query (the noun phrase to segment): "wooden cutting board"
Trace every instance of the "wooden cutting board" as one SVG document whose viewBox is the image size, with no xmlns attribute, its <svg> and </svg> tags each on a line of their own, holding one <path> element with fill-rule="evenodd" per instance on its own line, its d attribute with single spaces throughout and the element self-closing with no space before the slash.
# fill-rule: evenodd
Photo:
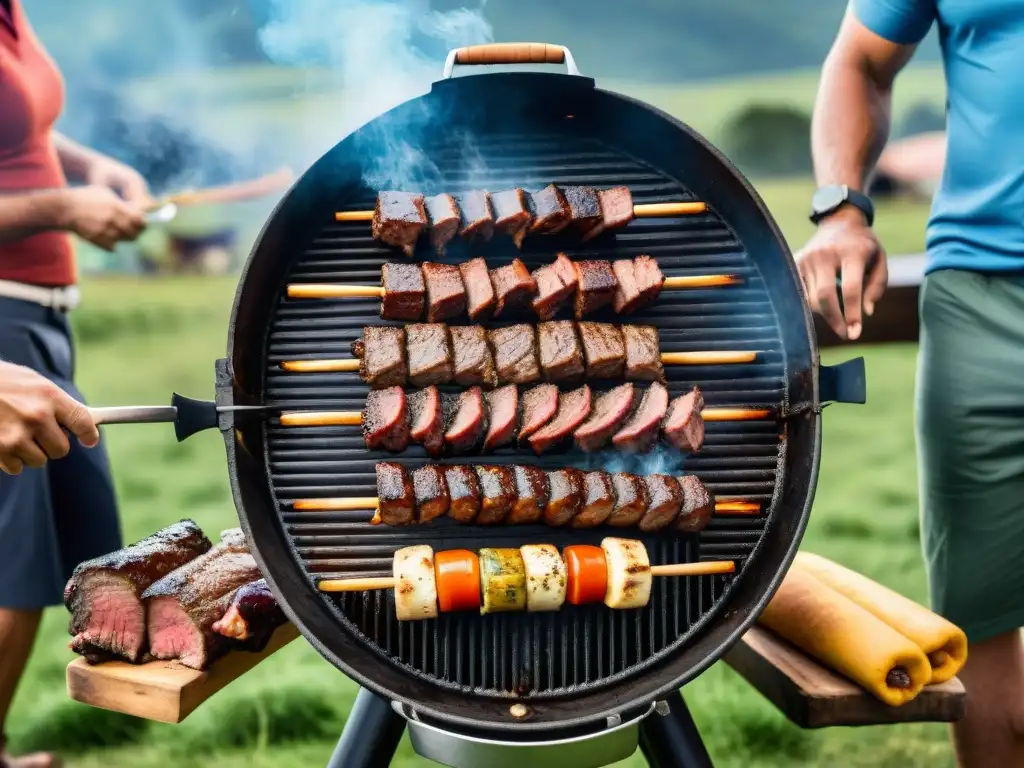
<svg viewBox="0 0 1024 768">
<path fill-rule="evenodd" d="M 156 661 L 138 665 L 121 662 L 107 662 L 90 666 L 82 657 L 68 664 L 66 676 L 68 696 L 74 700 L 96 707 L 167 723 L 178 723 L 214 694 L 299 636 L 294 624 L 288 623 L 278 628 L 262 653 L 234 651 L 221 658 L 205 671 L 192 670 L 175 661 Z"/>
</svg>

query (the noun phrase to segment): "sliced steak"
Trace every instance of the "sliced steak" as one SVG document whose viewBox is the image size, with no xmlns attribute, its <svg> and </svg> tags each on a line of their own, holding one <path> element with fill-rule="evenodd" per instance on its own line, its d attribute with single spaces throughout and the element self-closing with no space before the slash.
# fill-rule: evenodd
<svg viewBox="0 0 1024 768">
<path fill-rule="evenodd" d="M 483 451 L 492 451 L 497 448 L 513 442 L 515 437 L 519 404 L 518 390 L 516 385 L 506 385 L 485 394 L 488 425 L 483 447 Z"/>
<path fill-rule="evenodd" d="M 117 551 L 83 562 L 76 567 L 65 587 L 64 604 L 70 613 L 69 632 L 73 637 L 70 647 L 77 653 L 97 659 L 102 656 L 122 658 L 132 662 L 139 661 L 146 638 L 145 612 L 140 597 L 149 586 L 171 572 L 210 550 L 213 545 L 196 523 L 190 519 L 183 519 Z"/>
<path fill-rule="evenodd" d="M 421 445 L 430 456 L 436 457 L 442 454 L 444 446 L 444 418 L 441 395 L 436 387 L 432 386 L 410 392 L 407 397 L 410 425 L 410 440 Z"/>
<path fill-rule="evenodd" d="M 472 387 L 459 394 L 457 411 L 451 424 L 445 432 L 445 442 L 451 452 L 457 455 L 469 452 L 477 446 L 486 430 L 487 420 L 482 391 L 480 387 Z"/>
<path fill-rule="evenodd" d="M 566 468 L 548 472 L 548 501 L 544 509 L 543 517 L 546 524 L 553 526 L 565 525 L 577 514 L 581 511 L 586 497 L 586 491 L 583 472 L 575 469 Z"/>
<path fill-rule="evenodd" d="M 250 652 L 260 652 L 265 649 L 275 630 L 287 622 L 287 618 L 270 589 L 265 579 L 261 578 L 238 588 L 233 595 L 228 608 L 221 618 L 211 624 L 211 630 L 225 637 L 238 641 L 239 647 Z"/>
<path fill-rule="evenodd" d="M 622 324 L 621 329 L 625 347 L 625 374 L 628 379 L 636 381 L 666 381 L 661 360 L 659 338 L 657 328 L 650 325 Z"/>
<path fill-rule="evenodd" d="M 519 420 L 519 438 L 521 442 L 525 440 L 553 419 L 558 409 L 559 393 L 558 387 L 553 384 L 540 384 L 524 392 L 521 401 L 521 412 Z"/>
<path fill-rule="evenodd" d="M 360 359 L 360 376 L 371 388 L 381 389 L 393 386 L 401 386 L 406 383 L 408 372 L 406 361 L 406 335 L 404 327 L 368 326 L 363 329 L 363 337 L 358 349 L 353 344 L 353 351 Z"/>
<path fill-rule="evenodd" d="M 461 316 L 467 312 L 467 298 L 460 269 L 453 265 L 429 262 L 424 262 L 421 267 L 426 287 L 427 309 L 427 322 L 434 323 Z"/>
<path fill-rule="evenodd" d="M 607 520 L 608 525 L 619 527 L 630 527 L 636 525 L 644 515 L 648 508 L 647 487 L 644 478 L 636 475 L 624 473 L 616 473 L 611 477 L 616 497 L 616 502 L 613 510 Z"/>
<path fill-rule="evenodd" d="M 617 281 L 609 261 L 602 260 L 574 261 L 577 277 L 577 287 L 575 299 L 575 317 L 580 320 L 586 315 L 592 313 L 613 302 L 617 286 Z"/>
<path fill-rule="evenodd" d="M 491 270 L 490 275 L 496 297 L 495 317 L 501 316 L 505 311 L 528 306 L 537 290 L 537 283 L 524 264 L 519 258 L 515 258 L 511 263 L 505 266 Z"/>
<path fill-rule="evenodd" d="M 516 465 L 514 469 L 516 484 L 516 499 L 506 522 L 510 524 L 520 524 L 535 523 L 540 520 L 548 502 L 548 476 L 546 472 L 533 466 L 521 465 Z"/>
<path fill-rule="evenodd" d="M 537 334 L 541 369 L 545 380 L 550 382 L 571 383 L 582 380 L 584 372 L 583 356 L 574 321 L 545 321 L 537 325 Z"/>
<path fill-rule="evenodd" d="M 596 398 L 590 415 L 576 431 L 574 435 L 577 446 L 585 452 L 596 452 L 607 446 L 611 441 L 613 435 L 617 432 L 633 410 L 636 393 L 635 385 L 627 382 L 603 393 Z"/>
<path fill-rule="evenodd" d="M 676 529 L 682 532 L 695 533 L 704 529 L 713 517 L 715 506 L 715 497 L 698 477 L 691 475 L 685 475 L 678 478 L 678 482 L 681 489 L 682 497 L 681 507 L 676 524 Z"/>
<path fill-rule="evenodd" d="M 636 410 L 628 421 L 612 438 L 613 446 L 628 452 L 648 452 L 658 440 L 660 427 L 668 408 L 669 394 L 664 385 L 654 382 L 649 386 Z"/>
<path fill-rule="evenodd" d="M 573 287 L 564 283 L 552 263 L 538 268 L 532 274 L 537 286 L 537 294 L 532 302 L 532 307 L 541 320 L 549 320 L 554 317 L 573 291 Z"/>
<path fill-rule="evenodd" d="M 436 252 L 440 257 L 445 254 L 447 246 L 459 231 L 461 224 L 461 216 L 456 200 L 452 195 L 442 193 L 425 199 L 425 206 L 429 224 L 431 241 Z"/>
<path fill-rule="evenodd" d="M 431 463 L 420 467 L 413 471 L 412 478 L 416 508 L 417 523 L 425 523 L 444 515 L 448 512 L 450 499 L 443 469 L 439 465 Z"/>
<path fill-rule="evenodd" d="M 633 313 L 640 305 L 643 299 L 635 278 L 635 266 L 633 260 L 623 259 L 613 262 L 612 267 L 617 283 L 613 301 L 613 307 L 617 315 L 624 315 Z"/>
<path fill-rule="evenodd" d="M 497 386 L 497 377 L 493 357 L 488 343 L 486 330 L 481 326 L 448 326 L 454 355 L 454 382 L 463 386 L 479 385 L 489 389 Z"/>
<path fill-rule="evenodd" d="M 489 318 L 493 312 L 495 304 L 495 294 L 486 262 L 483 258 L 477 257 L 461 264 L 459 268 L 467 299 L 467 310 L 470 318 L 475 321 L 485 320 Z"/>
<path fill-rule="evenodd" d="M 481 525 L 502 523 L 511 511 L 516 498 L 516 482 L 513 470 L 507 467 L 491 465 L 477 465 L 475 469 L 480 484 L 481 494 L 481 509 L 474 522 Z"/>
<path fill-rule="evenodd" d="M 628 187 L 621 186 L 599 191 L 599 199 L 602 211 L 602 219 L 583 236 L 582 240 L 586 242 L 607 230 L 613 230 L 626 225 L 635 218 L 632 196 Z"/>
<path fill-rule="evenodd" d="M 529 442 L 534 451 L 539 455 L 573 434 L 577 428 L 589 415 L 592 405 L 592 397 L 590 387 L 585 385 L 577 389 L 559 395 L 559 401 L 558 410 L 553 420 L 539 430 L 530 435 Z"/>
<path fill-rule="evenodd" d="M 401 464 L 390 462 L 377 462 L 376 467 L 376 479 L 378 503 L 381 521 L 386 525 L 396 526 L 412 523 L 415 519 L 415 497 L 411 479 L 408 473 Z"/>
<path fill-rule="evenodd" d="M 409 383 L 418 387 L 448 383 L 452 381 L 454 373 L 453 358 L 450 346 L 447 326 L 441 323 L 420 323 L 406 326 L 409 371 L 408 375 Z"/>
<path fill-rule="evenodd" d="M 572 519 L 570 525 L 577 528 L 589 528 L 596 527 L 604 523 L 611 513 L 615 503 L 615 496 L 611 476 L 605 471 L 592 471 L 586 473 L 584 477 L 585 487 L 585 498 L 582 510 Z"/>
<path fill-rule="evenodd" d="M 599 199 L 599 194 L 597 188 L 586 186 L 568 186 L 561 188 L 564 194 L 570 210 L 570 226 L 582 233 L 588 232 L 602 220 L 602 212 Z"/>
<path fill-rule="evenodd" d="M 449 491 L 450 501 L 448 516 L 461 523 L 471 523 L 479 512 L 481 504 L 481 491 L 478 478 L 471 466 L 457 465 L 445 466 L 445 478 Z"/>
<path fill-rule="evenodd" d="M 494 358 L 498 381 L 502 383 L 512 383 L 519 384 L 536 382 L 540 377 L 534 327 L 526 323 L 509 326 L 488 330 L 488 339 Z"/>
<path fill-rule="evenodd" d="M 491 199 L 495 220 L 495 228 L 499 231 L 511 236 L 517 247 L 521 247 L 522 242 L 532 220 L 527 193 L 522 189 L 518 188 L 493 194 Z"/>
<path fill-rule="evenodd" d="M 625 347 L 620 327 L 612 324 L 583 321 L 577 324 L 583 348 L 587 377 L 593 379 L 601 379 L 618 378 L 622 376 L 625 368 Z"/>
<path fill-rule="evenodd" d="M 578 287 L 578 278 L 574 262 L 570 260 L 566 254 L 559 252 L 556 256 L 553 265 L 560 278 L 565 284 L 571 286 L 573 293 Z"/>
<path fill-rule="evenodd" d="M 420 267 L 414 264 L 396 263 L 389 262 L 382 265 L 381 281 L 384 292 L 380 313 L 381 319 L 400 321 L 419 321 L 424 314 L 426 289 Z"/>
<path fill-rule="evenodd" d="M 400 452 L 405 450 L 408 446 L 410 434 L 410 427 L 408 406 L 404 390 L 398 386 L 380 390 L 371 390 L 367 397 L 362 416 L 362 430 L 367 449 Z"/>
<path fill-rule="evenodd" d="M 566 227 L 570 220 L 570 212 L 568 203 L 562 191 L 555 185 L 551 184 L 538 192 L 530 193 L 528 199 L 531 213 L 533 217 L 529 231 L 536 234 L 554 234 Z"/>
<path fill-rule="evenodd" d="M 665 278 L 655 259 L 648 255 L 642 254 L 634 258 L 634 275 L 637 287 L 642 297 L 641 303 L 637 308 L 652 303 L 657 300 L 665 282 Z"/>
<path fill-rule="evenodd" d="M 487 241 L 492 238 L 494 229 L 494 216 L 489 192 L 477 190 L 456 197 L 461 214 L 461 228 L 458 234 L 463 238 L 469 240 Z"/>
<path fill-rule="evenodd" d="M 704 422 L 701 416 L 701 411 L 704 406 L 704 400 L 699 388 L 694 387 L 691 391 L 674 399 L 669 406 L 668 413 L 664 422 L 662 432 L 666 441 L 681 451 L 692 453 L 698 452 L 702 446 L 705 434 Z"/>
<path fill-rule="evenodd" d="M 677 480 L 671 476 L 660 474 L 655 474 L 644 477 L 648 501 L 648 508 L 638 524 L 640 531 L 651 532 L 663 529 L 673 521 L 679 513 L 682 500 L 682 490 Z"/>
<path fill-rule="evenodd" d="M 383 191 L 378 195 L 371 224 L 371 233 L 375 239 L 389 245 L 401 248 L 406 255 L 412 257 L 416 242 L 427 224 L 424 195 L 397 191 Z"/>
</svg>

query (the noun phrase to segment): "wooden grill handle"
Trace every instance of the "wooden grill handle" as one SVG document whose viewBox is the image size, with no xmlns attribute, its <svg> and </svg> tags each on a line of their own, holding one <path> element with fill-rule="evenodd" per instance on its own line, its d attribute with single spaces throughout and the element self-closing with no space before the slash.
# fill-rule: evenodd
<svg viewBox="0 0 1024 768">
<path fill-rule="evenodd" d="M 494 43 L 469 46 L 452 50 L 447 57 L 444 70 L 444 78 L 450 77 L 455 65 L 559 64 L 565 63 L 568 73 L 577 76 L 579 72 L 568 48 L 560 45 L 545 43 L 518 42 L 520 43 Z"/>
</svg>

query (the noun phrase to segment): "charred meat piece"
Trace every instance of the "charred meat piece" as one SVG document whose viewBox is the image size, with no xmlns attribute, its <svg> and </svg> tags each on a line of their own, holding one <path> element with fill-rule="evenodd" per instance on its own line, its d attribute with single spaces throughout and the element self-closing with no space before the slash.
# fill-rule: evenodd
<svg viewBox="0 0 1024 768">
<path fill-rule="evenodd" d="M 465 290 L 460 269 L 453 265 L 428 262 L 424 262 L 421 267 L 426 287 L 427 309 L 427 321 L 433 323 L 461 316 L 466 312 L 467 303 Z"/>
<path fill-rule="evenodd" d="M 412 257 L 419 236 L 427 225 L 427 218 L 423 194 L 394 191 L 382 191 L 378 196 L 371 225 L 371 233 L 374 238 L 389 245 L 401 248 L 407 256 Z"/>
<path fill-rule="evenodd" d="M 492 388 L 498 384 L 493 357 L 488 343 L 486 330 L 480 326 L 448 326 L 454 355 L 454 382 L 463 386 L 481 385 L 486 388 Z"/>
<path fill-rule="evenodd" d="M 664 284 L 665 278 L 655 259 L 648 255 L 643 254 L 636 257 L 633 262 L 635 282 L 642 298 L 641 304 L 637 308 L 652 303 L 657 300 Z"/>
<path fill-rule="evenodd" d="M 381 520 L 386 525 L 405 525 L 413 522 L 415 518 L 415 497 L 411 480 L 407 472 L 400 464 L 392 462 L 377 462 L 376 467 L 376 479 L 378 502 Z"/>
<path fill-rule="evenodd" d="M 443 469 L 436 464 L 428 464 L 413 470 L 412 479 L 417 515 L 417 522 L 425 523 L 444 515 L 448 512 L 450 499 Z"/>
<path fill-rule="evenodd" d="M 406 327 L 409 372 L 408 376 L 410 384 L 420 387 L 451 382 L 453 377 L 453 359 L 450 347 L 447 327 L 439 322 L 427 324 L 411 324 Z"/>
<path fill-rule="evenodd" d="M 529 231 L 536 234 L 554 234 L 566 227 L 570 221 L 570 211 L 568 203 L 562 191 L 556 185 L 552 184 L 537 192 L 529 193 L 528 199 L 531 213 L 533 217 Z"/>
<path fill-rule="evenodd" d="M 704 400 L 699 388 L 695 387 L 689 392 L 676 398 L 671 402 L 662 430 L 665 440 L 679 450 L 691 453 L 699 451 L 703 444 L 705 429 L 701 413 L 704 406 Z"/>
<path fill-rule="evenodd" d="M 576 330 L 575 324 L 571 321 L 549 321 L 538 324 L 537 334 L 541 368 L 545 381 L 569 383 L 581 380 L 584 372 L 583 356 Z"/>
<path fill-rule="evenodd" d="M 442 455 L 444 444 L 444 418 L 441 395 L 436 387 L 432 386 L 411 392 L 407 397 L 410 423 L 410 439 L 423 446 L 430 456 L 436 457 Z"/>
<path fill-rule="evenodd" d="M 406 361 L 406 329 L 386 326 L 369 326 L 364 328 L 360 357 L 360 376 L 371 388 L 381 389 L 393 386 L 400 386 L 406 383 L 408 372 Z"/>
<path fill-rule="evenodd" d="M 490 194 L 485 191 L 472 191 L 457 197 L 457 201 L 461 214 L 461 227 L 459 234 L 463 239 L 486 241 L 492 238 L 495 224 Z"/>
<path fill-rule="evenodd" d="M 568 468 L 548 472 L 548 501 L 545 507 L 543 517 L 546 524 L 553 526 L 561 526 L 569 522 L 582 508 L 586 496 L 586 492 L 583 472 L 575 469 Z"/>
<path fill-rule="evenodd" d="M 516 499 L 506 522 L 510 524 L 518 524 L 535 523 L 540 520 L 548 502 L 548 475 L 544 471 L 532 466 L 516 465 L 514 469 L 516 484 Z"/>
<path fill-rule="evenodd" d="M 71 644 L 72 650 L 87 657 L 112 656 L 134 662 L 139 659 L 146 637 L 145 612 L 140 597 L 149 586 L 167 574 L 210 550 L 213 545 L 196 523 L 190 519 L 183 519 L 119 550 L 78 564 L 64 590 L 64 604 L 70 613 L 69 632 L 73 637 Z"/>
<path fill-rule="evenodd" d="M 459 209 L 454 197 L 443 193 L 425 199 L 425 207 L 429 223 L 431 241 L 436 253 L 440 256 L 444 256 L 447 246 L 459 231 L 461 224 L 461 218 Z"/>
<path fill-rule="evenodd" d="M 570 525 L 577 528 L 589 528 L 598 526 L 605 522 L 611 513 L 615 503 L 615 496 L 611 476 L 603 471 L 592 471 L 586 473 L 584 477 L 585 487 L 585 498 L 582 510 L 572 519 Z"/>
<path fill-rule="evenodd" d="M 612 267 L 617 283 L 613 301 L 613 308 L 617 314 L 623 315 L 635 312 L 642 302 L 643 298 L 636 281 L 634 260 L 622 259 L 613 262 Z"/>
<path fill-rule="evenodd" d="M 553 419 L 558 409 L 559 393 L 558 387 L 553 384 L 540 384 L 526 391 L 521 398 L 521 409 L 519 433 L 519 440 L 525 440 Z"/>
<path fill-rule="evenodd" d="M 444 468 L 446 482 L 449 490 L 450 503 L 448 511 L 448 516 L 461 523 L 471 523 L 480 511 L 481 501 L 481 491 L 478 478 L 472 467 L 460 465 L 451 465 Z"/>
<path fill-rule="evenodd" d="M 574 435 L 577 446 L 585 452 L 596 452 L 608 445 L 614 435 L 629 416 L 633 409 L 636 393 L 634 384 L 627 382 L 605 392 L 596 398 L 590 415 L 576 431 Z"/>
<path fill-rule="evenodd" d="M 713 516 L 715 505 L 715 497 L 709 490 L 696 476 L 690 475 L 678 477 L 678 482 L 681 489 L 682 497 L 681 507 L 676 524 L 677 530 L 689 533 L 699 532 L 707 526 Z"/>
<path fill-rule="evenodd" d="M 532 434 L 528 439 L 533 450 L 539 455 L 566 438 L 570 437 L 590 413 L 592 405 L 592 397 L 590 387 L 585 385 L 577 389 L 559 395 L 559 401 L 558 410 L 554 418 L 548 424 Z"/>
<path fill-rule="evenodd" d="M 511 236 L 517 247 L 521 247 L 522 242 L 532 220 L 527 193 L 522 189 L 518 188 L 493 194 L 491 200 L 495 221 L 495 227 L 498 231 Z"/>
<path fill-rule="evenodd" d="M 488 427 L 484 442 L 483 451 L 490 451 L 514 441 L 519 405 L 518 390 L 516 385 L 506 385 L 485 394 L 486 407 L 488 418 Z"/>
<path fill-rule="evenodd" d="M 599 200 L 602 212 L 602 219 L 583 236 L 582 240 L 585 242 L 599 235 L 606 230 L 613 230 L 626 225 L 634 219 L 634 210 L 632 196 L 628 187 L 621 186 L 599 191 Z"/>
<path fill-rule="evenodd" d="M 622 324 L 621 331 L 625 346 L 625 374 L 628 379 L 664 382 L 665 378 L 661 357 L 658 332 L 656 327 L 649 325 L 642 325 Z"/>
<path fill-rule="evenodd" d="M 449 450 L 456 455 L 470 451 L 478 445 L 486 429 L 487 421 L 482 391 L 480 387 L 472 387 L 459 394 L 457 410 L 451 425 L 447 428 L 444 438 Z"/>
<path fill-rule="evenodd" d="M 493 354 L 499 382 L 521 384 L 537 381 L 540 377 L 534 328 L 528 324 L 518 324 L 500 328 L 488 330 L 488 338 Z"/>
<path fill-rule="evenodd" d="M 609 323 L 579 322 L 578 327 L 583 347 L 587 377 L 593 379 L 604 379 L 621 377 L 624 371 L 626 358 L 622 332 L 618 326 Z"/>
<path fill-rule="evenodd" d="M 682 491 L 677 480 L 671 476 L 660 474 L 654 474 L 644 477 L 648 500 L 648 509 L 641 519 L 638 526 L 641 531 L 650 532 L 659 530 L 670 524 L 678 515 L 682 501 Z"/>
<path fill-rule="evenodd" d="M 380 390 L 371 390 L 367 397 L 362 416 L 362 430 L 367 449 L 400 452 L 408 448 L 410 429 L 408 408 L 405 391 L 400 387 L 396 386 Z"/>
<path fill-rule="evenodd" d="M 629 527 L 637 524 L 647 511 L 648 503 L 646 484 L 643 478 L 636 475 L 624 473 L 617 473 L 611 476 L 616 498 L 616 502 L 612 512 L 606 521 L 608 525 L 619 527 Z"/>
<path fill-rule="evenodd" d="M 516 498 L 516 484 L 514 472 L 508 467 L 489 465 L 481 465 L 475 467 L 481 490 L 481 508 L 476 520 L 476 524 L 495 524 L 503 522 L 510 512 Z"/>
<path fill-rule="evenodd" d="M 650 385 L 644 394 L 638 407 L 629 420 L 611 439 L 616 448 L 629 452 L 645 452 L 650 450 L 658 439 L 660 427 L 668 408 L 669 394 L 664 385 L 657 382 Z"/>
<path fill-rule="evenodd" d="M 570 209 L 570 222 L 572 227 L 582 233 L 586 233 L 603 220 L 602 210 L 600 206 L 599 193 L 596 188 L 587 186 L 565 186 L 562 190 Z"/>
<path fill-rule="evenodd" d="M 477 257 L 461 264 L 459 268 L 467 299 L 467 310 L 470 318 L 475 321 L 489 318 L 494 310 L 495 302 L 495 293 L 491 281 L 491 277 L 484 258 Z"/>
<path fill-rule="evenodd" d="M 380 313 L 381 319 L 401 321 L 417 321 L 423 316 L 426 290 L 419 265 L 388 262 L 382 266 L 381 281 L 384 292 Z"/>
<path fill-rule="evenodd" d="M 604 260 L 587 260 L 574 262 L 577 278 L 577 287 L 575 301 L 575 315 L 578 320 L 613 302 L 618 283 L 610 263 Z"/>
<path fill-rule="evenodd" d="M 560 278 L 565 284 L 570 285 L 574 292 L 578 287 L 578 277 L 575 265 L 565 254 L 561 252 L 557 254 L 553 265 Z"/>
<path fill-rule="evenodd" d="M 550 320 L 558 311 L 575 289 L 576 285 L 574 269 L 572 281 L 568 282 L 564 280 L 556 262 L 539 268 L 532 273 L 534 279 L 537 285 L 537 293 L 532 302 L 532 307 L 541 320 Z M 565 258 L 564 254 L 559 254 L 559 258 Z"/>
<path fill-rule="evenodd" d="M 265 579 L 261 578 L 239 587 L 232 596 L 230 604 L 223 616 L 212 624 L 211 630 L 219 634 L 237 641 L 242 649 L 253 652 L 261 652 L 267 645 L 275 629 L 287 622 L 287 618 L 270 589 Z"/>
<path fill-rule="evenodd" d="M 505 266 L 491 270 L 490 275 L 497 301 L 495 312 L 495 317 L 499 316 L 507 310 L 520 308 L 528 305 L 537 291 L 537 283 L 524 264 L 519 258 L 515 258 L 511 263 Z"/>
</svg>

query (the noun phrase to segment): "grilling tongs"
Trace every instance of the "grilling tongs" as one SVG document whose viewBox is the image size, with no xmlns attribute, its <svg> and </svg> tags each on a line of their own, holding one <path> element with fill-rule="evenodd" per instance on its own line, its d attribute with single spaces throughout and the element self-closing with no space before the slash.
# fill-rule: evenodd
<svg viewBox="0 0 1024 768">
<path fill-rule="evenodd" d="M 243 405 L 221 406 L 212 401 L 198 400 L 173 393 L 171 405 L 165 406 L 133 406 L 95 407 L 88 409 L 97 424 L 158 423 L 174 423 L 176 439 L 180 442 L 200 431 L 217 427 L 221 413 L 265 411 L 272 407 L 261 405 Z"/>
</svg>

